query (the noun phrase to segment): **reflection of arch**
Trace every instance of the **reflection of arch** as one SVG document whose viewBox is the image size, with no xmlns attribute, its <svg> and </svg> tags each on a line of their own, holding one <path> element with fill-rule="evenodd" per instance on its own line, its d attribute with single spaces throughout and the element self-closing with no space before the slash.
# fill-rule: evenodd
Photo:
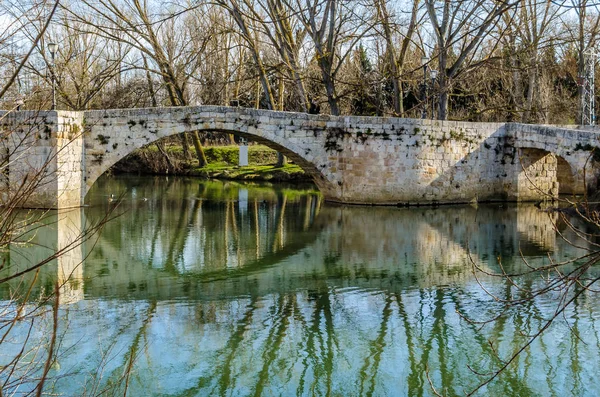
<svg viewBox="0 0 600 397">
<path fill-rule="evenodd" d="M 288 191 L 254 188 L 233 182 L 201 182 L 190 179 L 156 178 L 165 181 L 158 186 L 151 180 L 136 184 L 136 195 L 124 197 L 121 205 L 129 208 L 127 217 L 135 222 L 118 220 L 107 224 L 94 247 L 86 272 L 92 276 L 102 269 L 102 276 L 86 287 L 86 292 L 93 294 L 106 294 L 105 288 L 120 296 L 180 296 L 196 291 L 200 294 L 205 294 L 222 280 L 253 277 L 282 262 L 313 242 L 320 232 L 321 225 L 313 226 L 320 210 L 320 197 L 312 191 Z M 94 205 L 85 208 L 86 219 L 99 219 L 105 211 L 105 207 Z M 177 282 L 172 283 L 156 282 L 165 276 L 161 273 L 167 273 Z M 147 211 L 150 205 L 152 214 L 150 218 L 139 217 L 140 211 Z M 138 238 L 144 243 L 131 245 L 129 238 Z M 108 257 L 115 267 L 104 267 Z M 140 201 L 141 196 L 149 198 L 147 202 Z M 240 287 L 236 284 L 230 287 L 236 289 Z M 272 280 L 264 283 L 277 284 Z"/>
</svg>

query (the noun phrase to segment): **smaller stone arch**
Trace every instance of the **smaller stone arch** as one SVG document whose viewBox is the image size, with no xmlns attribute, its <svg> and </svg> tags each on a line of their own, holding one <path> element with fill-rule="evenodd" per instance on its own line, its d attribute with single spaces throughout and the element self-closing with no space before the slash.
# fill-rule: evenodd
<svg viewBox="0 0 600 397">
<path fill-rule="evenodd" d="M 580 194 L 580 189 L 576 182 L 576 174 L 574 169 L 568 161 L 563 157 L 551 151 L 539 148 L 531 147 L 522 147 L 517 150 L 518 160 L 515 164 L 517 168 L 516 170 L 517 196 L 518 201 L 534 201 L 544 199 L 557 199 L 560 195 L 573 194 Z"/>
<path fill-rule="evenodd" d="M 515 138 L 516 147 L 524 150 L 537 149 L 553 154 L 556 158 L 556 178 L 560 194 L 570 195 L 574 194 L 579 195 L 584 194 L 587 187 L 588 192 L 597 190 L 600 178 L 600 156 L 595 154 L 600 147 L 600 137 L 597 132 L 583 129 L 558 127 L 559 126 L 517 124 L 509 123 L 507 132 Z"/>
</svg>

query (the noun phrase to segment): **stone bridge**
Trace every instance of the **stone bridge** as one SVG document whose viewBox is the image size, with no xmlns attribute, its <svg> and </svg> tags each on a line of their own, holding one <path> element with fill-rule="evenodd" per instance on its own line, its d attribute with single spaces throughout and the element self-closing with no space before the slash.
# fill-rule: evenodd
<svg viewBox="0 0 600 397">
<path fill-rule="evenodd" d="M 226 107 L 201 106 L 191 107 L 86 111 L 0 112 L 0 187 L 3 202 L 8 202 L 27 187 L 31 193 L 17 204 L 26 207 L 62 208 L 82 205 L 85 196 L 98 177 L 131 152 L 164 137 L 191 131 L 216 131 L 235 134 L 266 145 L 283 153 L 312 176 L 326 200 L 343 203 L 397 205 L 456 203 L 478 201 L 528 201 L 555 198 L 561 193 L 578 194 L 597 186 L 596 148 L 600 148 L 600 137 L 594 130 L 509 123 L 478 123 L 397 118 L 317 115 Z"/>
</svg>

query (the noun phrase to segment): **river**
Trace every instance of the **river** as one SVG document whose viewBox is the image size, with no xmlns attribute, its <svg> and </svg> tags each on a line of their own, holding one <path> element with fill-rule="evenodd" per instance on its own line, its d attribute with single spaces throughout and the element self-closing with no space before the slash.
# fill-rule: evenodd
<svg viewBox="0 0 600 397">
<path fill-rule="evenodd" d="M 188 396 L 306 395 L 341 396 L 399 396 L 466 395 L 502 365 L 496 354 L 506 360 L 529 340 L 555 312 L 562 293 L 555 290 L 504 310 L 501 300 L 521 297 L 525 294 L 505 278 L 489 275 L 503 270 L 512 273 L 582 255 L 588 246 L 562 222 L 554 226 L 559 216 L 544 212 L 532 205 L 500 204 L 410 208 L 341 206 L 324 203 L 316 188 L 199 180 L 190 178 L 117 176 L 99 179 L 88 196 L 87 208 L 50 214 L 60 219 L 37 231 L 28 244 L 9 247 L 7 273 L 42 259 L 86 226 L 102 218 L 112 208 L 118 216 L 106 224 L 101 233 L 42 269 L 28 300 L 48 295 L 57 280 L 61 282 L 57 358 L 50 368 L 46 391 L 66 395 L 95 395 L 108 388 L 133 395 Z M 493 381 L 479 390 L 479 395 L 600 395 L 600 309 L 598 294 L 583 293 Z M 18 322 L 11 331 L 11 343 L 0 344 L 0 362 L 5 364 L 24 344 L 33 351 L 47 339 L 52 325 L 51 301 L 38 313 L 31 333 L 28 322 Z M 17 278 L 0 285 L 2 308 L 12 307 L 28 283 Z M 514 279 L 520 288 L 542 288 L 548 279 L 535 274 Z M 33 383 L 25 381 L 5 388 L 9 392 L 29 392 Z M 44 359 L 43 347 L 31 361 Z M 0 373 L 0 382 L 9 379 L 6 371 Z"/>
</svg>

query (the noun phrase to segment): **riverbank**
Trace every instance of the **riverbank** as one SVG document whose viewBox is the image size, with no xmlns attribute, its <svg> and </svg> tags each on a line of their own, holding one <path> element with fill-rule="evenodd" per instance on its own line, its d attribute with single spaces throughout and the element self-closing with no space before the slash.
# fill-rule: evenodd
<svg viewBox="0 0 600 397">
<path fill-rule="evenodd" d="M 171 145 L 164 148 L 169 160 L 154 145 L 135 151 L 118 163 L 113 166 L 111 170 L 114 174 L 128 173 L 154 175 L 172 175 L 195 176 L 207 179 L 246 180 L 280 182 L 293 182 L 303 183 L 313 181 L 298 165 L 288 162 L 281 167 L 277 167 L 277 152 L 263 145 L 252 145 L 248 147 L 248 154 L 249 166 L 239 167 L 239 149 L 236 145 L 204 147 L 204 151 L 209 165 L 200 168 L 195 156 L 190 160 L 186 158 L 181 146 Z"/>
</svg>

